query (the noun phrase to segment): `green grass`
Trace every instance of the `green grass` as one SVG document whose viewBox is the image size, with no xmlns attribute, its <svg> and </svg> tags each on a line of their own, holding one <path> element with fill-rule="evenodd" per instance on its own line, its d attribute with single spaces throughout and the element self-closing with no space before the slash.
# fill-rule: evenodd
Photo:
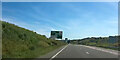
<svg viewBox="0 0 120 60">
<path fill-rule="evenodd" d="M 118 43 L 108 43 L 108 37 L 105 38 L 99 39 L 94 39 L 90 38 L 88 39 L 82 40 L 80 44 L 91 46 L 93 46 L 105 48 L 110 49 L 119 50 L 120 52 L 120 49 L 117 48 L 118 46 L 119 48 Z M 115 47 L 116 47 L 116 48 L 112 48 Z"/>
<path fill-rule="evenodd" d="M 2 39 L 0 37 L 0 59 L 2 55 Z"/>
<path fill-rule="evenodd" d="M 37 33 L 24 28 L 19 27 L 13 24 L 12 24 L 5 22 L 2 21 L 2 57 L 5 58 L 34 58 L 45 54 L 58 48 L 66 44 L 60 41 L 57 41 L 46 38 L 46 36 L 44 35 L 37 34 Z"/>
</svg>

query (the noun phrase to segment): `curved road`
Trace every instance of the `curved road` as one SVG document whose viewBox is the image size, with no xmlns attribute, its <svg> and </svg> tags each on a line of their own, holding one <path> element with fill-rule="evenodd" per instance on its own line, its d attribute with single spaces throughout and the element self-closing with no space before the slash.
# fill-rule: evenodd
<svg viewBox="0 0 120 60">
<path fill-rule="evenodd" d="M 52 52 L 47 54 L 47 55 L 40 57 L 41 58 L 51 58 L 48 60 L 55 60 L 57 58 L 80 58 L 78 59 L 82 58 L 80 59 L 85 58 L 89 58 L 87 59 L 94 58 L 105 58 L 103 59 L 107 58 L 111 58 L 110 59 L 114 58 L 118 58 L 118 52 L 114 50 L 107 49 L 95 47 L 81 45 L 77 45 L 69 44 L 67 45 L 62 47 Z"/>
</svg>

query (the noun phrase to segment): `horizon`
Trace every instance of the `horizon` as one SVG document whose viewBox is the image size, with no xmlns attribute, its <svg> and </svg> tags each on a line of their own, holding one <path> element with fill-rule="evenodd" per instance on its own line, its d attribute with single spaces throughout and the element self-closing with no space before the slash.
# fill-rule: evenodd
<svg viewBox="0 0 120 60">
<path fill-rule="evenodd" d="M 50 2 L 46 3 L 42 2 L 13 2 L 15 3 L 9 2 L 3 2 L 2 5 L 2 15 L 3 21 L 5 21 L 16 25 L 24 28 L 27 29 L 31 30 L 38 33 L 39 34 L 47 36 L 49 39 L 50 35 L 50 32 L 53 31 L 63 31 L 63 40 L 64 38 L 73 39 L 80 39 L 90 37 L 102 37 L 113 36 L 118 35 L 118 3 L 114 2 L 79 2 L 68 2 L 70 3 L 64 2 Z"/>
</svg>

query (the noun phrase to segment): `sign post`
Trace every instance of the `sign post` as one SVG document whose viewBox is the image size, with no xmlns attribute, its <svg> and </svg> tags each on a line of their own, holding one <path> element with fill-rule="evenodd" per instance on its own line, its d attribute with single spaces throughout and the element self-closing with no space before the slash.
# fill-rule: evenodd
<svg viewBox="0 0 120 60">
<path fill-rule="evenodd" d="M 62 39 L 62 35 L 64 33 L 61 31 L 51 31 L 51 37 L 49 38 L 54 39 Z"/>
</svg>

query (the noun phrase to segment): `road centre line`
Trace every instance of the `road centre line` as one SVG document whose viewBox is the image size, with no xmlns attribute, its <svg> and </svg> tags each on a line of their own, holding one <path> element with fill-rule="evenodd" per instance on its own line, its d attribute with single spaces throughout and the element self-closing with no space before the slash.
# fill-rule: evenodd
<svg viewBox="0 0 120 60">
<path fill-rule="evenodd" d="M 86 54 L 91 54 L 88 52 L 86 52 Z"/>
<path fill-rule="evenodd" d="M 118 53 L 106 50 L 100 48 L 88 46 L 82 45 L 84 47 L 90 48 L 96 50 L 109 53 L 116 55 L 118 55 Z"/>
</svg>

